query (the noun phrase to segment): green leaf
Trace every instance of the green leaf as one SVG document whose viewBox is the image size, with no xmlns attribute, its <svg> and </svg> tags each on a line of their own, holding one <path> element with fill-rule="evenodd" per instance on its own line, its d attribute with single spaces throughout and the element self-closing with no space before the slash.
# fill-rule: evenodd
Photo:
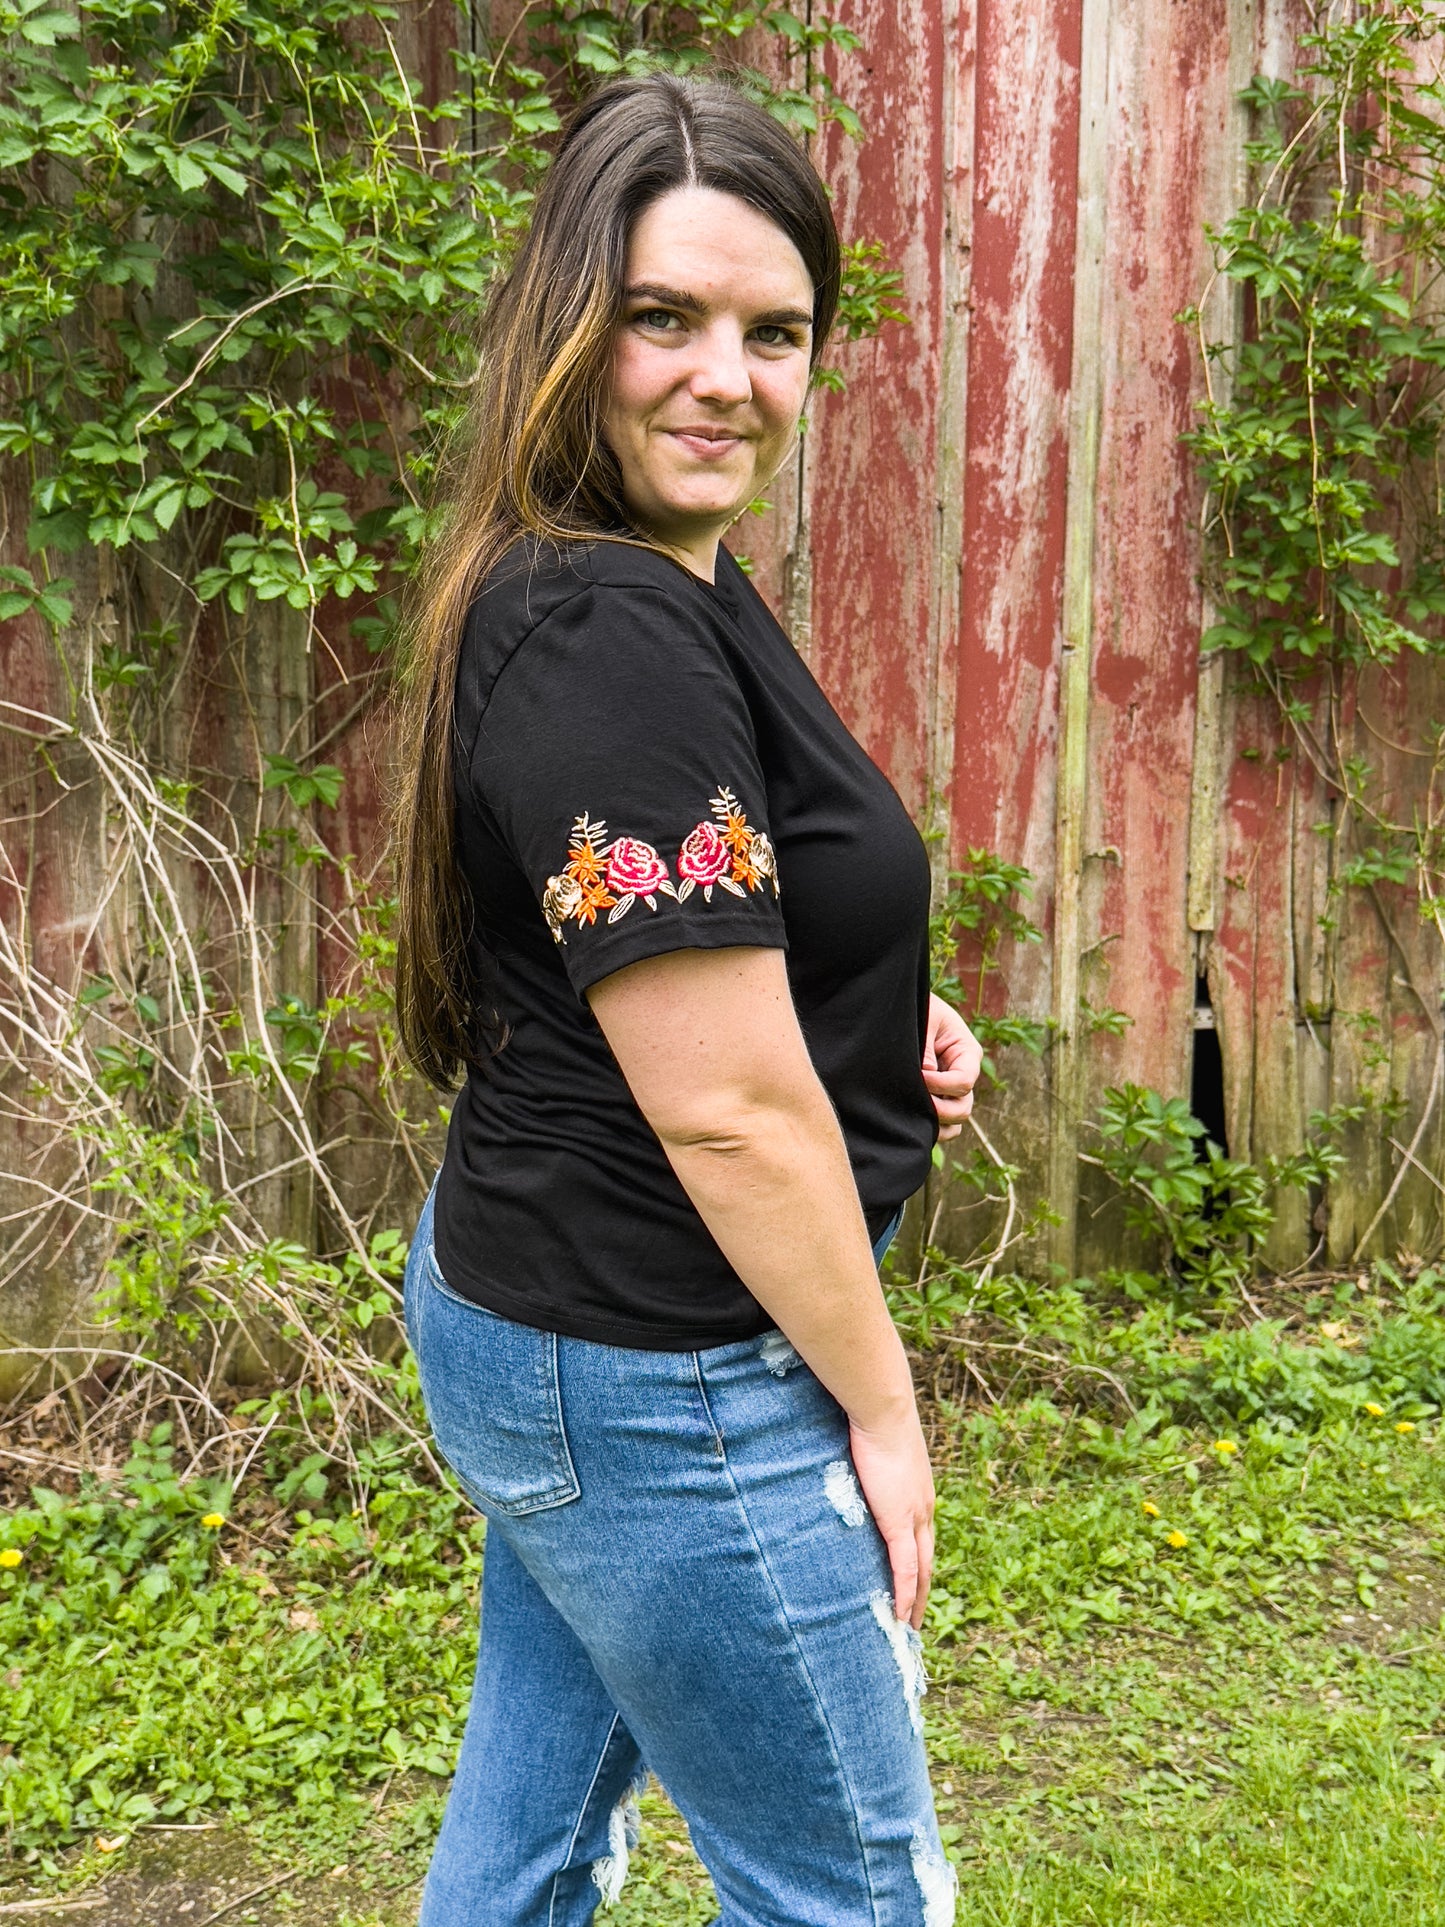
<svg viewBox="0 0 1445 1927">
<path fill-rule="evenodd" d="M 60 579 L 39 594 L 35 602 L 36 611 L 54 628 L 59 629 L 69 625 L 73 615 L 73 605 L 70 599 L 62 590 L 70 584 L 64 579 Z"/>
<path fill-rule="evenodd" d="M 160 152 L 160 159 L 178 188 L 183 192 L 190 192 L 205 185 L 207 177 L 205 169 L 194 159 L 182 150 L 164 147 Z"/>
<path fill-rule="evenodd" d="M 25 539 L 33 556 L 42 549 L 60 549 L 63 555 L 69 555 L 84 545 L 89 535 L 89 519 L 81 509 L 58 509 L 54 515 L 37 515 L 25 533 Z"/>
<path fill-rule="evenodd" d="M 264 760 L 266 765 L 262 786 L 264 790 L 284 788 L 291 801 L 299 808 L 306 808 L 316 801 L 333 808 L 337 805 L 344 783 L 344 774 L 339 768 L 329 765 L 319 765 L 307 770 L 284 755 L 267 753 Z"/>
<path fill-rule="evenodd" d="M 206 163 L 207 172 L 238 197 L 244 196 L 249 190 L 250 185 L 245 176 L 218 158 L 209 158 Z"/>
<path fill-rule="evenodd" d="M 34 46 L 54 47 L 57 41 L 73 39 L 80 33 L 79 20 L 72 14 L 53 8 L 30 14 L 18 24 L 21 37 Z"/>
</svg>

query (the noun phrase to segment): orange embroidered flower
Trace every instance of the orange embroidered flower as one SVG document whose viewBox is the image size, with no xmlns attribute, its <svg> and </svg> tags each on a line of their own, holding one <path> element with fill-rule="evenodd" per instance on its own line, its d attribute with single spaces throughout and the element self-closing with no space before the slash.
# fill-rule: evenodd
<svg viewBox="0 0 1445 1927">
<path fill-rule="evenodd" d="M 583 813 L 575 819 L 569 838 L 567 862 L 558 873 L 547 878 L 542 897 L 543 915 L 556 942 L 563 943 L 566 923 L 595 924 L 599 911 L 608 910 L 608 923 L 618 922 L 640 897 L 655 913 L 659 894 L 683 903 L 697 888 L 709 903 L 715 886 L 741 898 L 770 884 L 776 898 L 780 892 L 775 851 L 767 835 L 752 829 L 732 790 L 722 786 L 710 800 L 714 821 L 698 822 L 681 843 L 677 861 L 678 885 L 672 882 L 665 862 L 653 844 L 626 835 L 606 842 L 606 822 Z"/>
<path fill-rule="evenodd" d="M 712 799 L 714 811 L 722 825 L 721 834 L 722 841 L 737 857 L 747 856 L 754 834 L 747 824 L 745 817 L 728 790 L 722 790 L 717 798 Z"/>
<path fill-rule="evenodd" d="M 593 820 L 585 812 L 575 819 L 569 842 L 568 861 L 560 873 L 546 879 L 541 908 L 555 942 L 564 941 L 563 924 L 571 919 L 586 925 L 594 924 L 599 910 L 612 908 L 618 900 L 606 889 L 607 847 L 603 841 L 606 830 L 605 820 Z"/>
</svg>

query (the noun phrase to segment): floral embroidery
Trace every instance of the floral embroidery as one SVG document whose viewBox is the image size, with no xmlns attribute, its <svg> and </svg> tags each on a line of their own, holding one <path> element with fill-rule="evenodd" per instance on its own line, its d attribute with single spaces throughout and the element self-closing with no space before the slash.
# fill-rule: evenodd
<svg viewBox="0 0 1445 1927">
<path fill-rule="evenodd" d="M 742 895 L 742 890 L 731 879 L 732 856 L 715 826 L 710 823 L 700 823 L 685 839 L 679 852 L 678 869 L 684 880 L 680 888 L 683 899 L 696 886 L 701 886 L 710 901 L 712 884 L 719 882 L 735 894 Z"/>
<path fill-rule="evenodd" d="M 677 868 L 683 880 L 677 890 L 678 901 L 684 901 L 695 887 L 700 888 L 706 901 L 710 901 L 714 884 L 740 897 L 770 881 L 775 898 L 779 893 L 775 854 L 768 836 L 751 828 L 731 789 L 723 787 L 710 800 L 715 822 L 700 822 L 689 834 L 680 848 Z"/>
<path fill-rule="evenodd" d="M 569 840 L 569 858 L 561 873 L 548 878 L 542 898 L 542 910 L 555 941 L 564 941 L 563 924 L 571 920 L 586 925 L 594 924 L 600 910 L 608 910 L 608 923 L 616 923 L 641 896 L 651 910 L 656 911 L 658 894 L 678 895 L 665 866 L 654 847 L 638 839 L 620 837 L 606 844 L 606 822 L 583 813 L 576 818 Z"/>
<path fill-rule="evenodd" d="M 606 879 L 608 887 L 618 893 L 616 905 L 609 912 L 608 923 L 616 923 L 625 913 L 640 895 L 651 910 L 656 911 L 656 897 L 659 892 L 676 897 L 676 890 L 668 876 L 667 868 L 651 845 L 636 839 L 622 837 L 615 840 L 609 852 Z"/>
<path fill-rule="evenodd" d="M 682 903 L 697 888 L 709 903 L 715 885 L 740 898 L 770 882 L 775 897 L 780 894 L 775 855 L 768 836 L 752 829 L 731 790 L 723 788 L 710 800 L 715 821 L 699 822 L 682 842 L 676 863 L 681 882 L 675 885 L 659 852 L 644 840 L 622 836 L 606 842 L 606 822 L 583 813 L 576 818 L 569 838 L 568 859 L 561 872 L 548 878 L 542 898 L 543 913 L 555 941 L 563 943 L 568 921 L 591 926 L 605 909 L 609 925 L 622 919 L 640 897 L 654 913 L 661 894 Z"/>
</svg>

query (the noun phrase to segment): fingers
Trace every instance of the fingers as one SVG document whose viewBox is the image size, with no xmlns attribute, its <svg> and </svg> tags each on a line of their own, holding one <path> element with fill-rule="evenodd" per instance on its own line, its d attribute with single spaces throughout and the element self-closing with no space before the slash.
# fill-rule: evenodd
<svg viewBox="0 0 1445 1927">
<path fill-rule="evenodd" d="M 888 1548 L 894 1589 L 894 1608 L 897 1619 L 911 1624 L 916 1631 L 921 1631 L 926 1609 L 933 1568 L 935 1537 L 931 1519 L 916 1521 L 912 1532 L 891 1541 Z"/>
<path fill-rule="evenodd" d="M 919 1571 L 919 1556 L 917 1532 L 911 1532 L 889 1543 L 889 1551 L 894 1589 L 894 1609 L 898 1621 L 912 1621 L 918 1591 Z"/>
<path fill-rule="evenodd" d="M 926 1084 L 933 1094 L 944 1096 L 960 1096 L 972 1090 L 977 1080 L 977 1073 L 964 1067 L 930 1068 L 925 1061 L 923 1071 Z"/>
<path fill-rule="evenodd" d="M 939 1094 L 932 1093 L 937 1111 L 943 1120 L 953 1122 L 959 1122 L 970 1114 L 973 1107 L 973 1092 L 967 1092 L 960 1095 Z"/>
<path fill-rule="evenodd" d="M 917 1558 L 917 1577 L 910 1619 L 915 1631 L 921 1632 L 926 1610 L 934 1560 L 934 1529 L 930 1520 L 919 1525 L 916 1536 Z"/>
<path fill-rule="evenodd" d="M 941 1140 L 948 1140 L 959 1135 L 964 1121 L 970 1116 L 973 1108 L 974 1093 L 965 1089 L 961 1095 L 938 1089 L 935 1077 L 926 1075 L 925 1081 L 933 1098 L 940 1125 L 939 1136 Z"/>
<path fill-rule="evenodd" d="M 939 1141 L 948 1141 L 958 1136 L 973 1107 L 973 1089 L 982 1068 L 982 1047 L 961 1017 L 935 995 L 931 999 L 927 1039 L 921 1065 L 926 1086 L 933 1100 L 939 1121 Z"/>
<path fill-rule="evenodd" d="M 932 1098 L 941 1123 L 958 1125 L 971 1114 L 974 1100 L 973 1078 L 961 1072 L 931 1070 L 924 1068 L 924 1082 Z"/>
</svg>

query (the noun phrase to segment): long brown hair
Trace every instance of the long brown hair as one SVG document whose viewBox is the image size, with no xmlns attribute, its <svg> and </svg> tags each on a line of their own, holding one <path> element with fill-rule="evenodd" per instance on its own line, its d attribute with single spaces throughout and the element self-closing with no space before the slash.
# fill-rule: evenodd
<svg viewBox="0 0 1445 1927">
<path fill-rule="evenodd" d="M 417 1071 L 441 1089 L 453 1088 L 467 1064 L 480 1064 L 504 1042 L 468 954 L 473 908 L 454 856 L 453 704 L 465 612 L 484 578 L 519 535 L 557 542 L 604 539 L 648 541 L 628 520 L 619 468 L 601 433 L 631 230 L 646 207 L 675 188 L 700 187 L 733 194 L 763 213 L 794 242 L 814 288 L 814 359 L 831 329 L 839 293 L 839 242 L 826 194 L 807 157 L 768 113 L 726 83 L 657 74 L 609 83 L 577 109 L 542 180 L 527 237 L 491 301 L 483 328 L 481 373 L 443 493 L 449 513 L 422 564 L 412 600 L 399 726 L 395 832 L 399 892 L 395 993 L 400 1038 Z"/>
</svg>

